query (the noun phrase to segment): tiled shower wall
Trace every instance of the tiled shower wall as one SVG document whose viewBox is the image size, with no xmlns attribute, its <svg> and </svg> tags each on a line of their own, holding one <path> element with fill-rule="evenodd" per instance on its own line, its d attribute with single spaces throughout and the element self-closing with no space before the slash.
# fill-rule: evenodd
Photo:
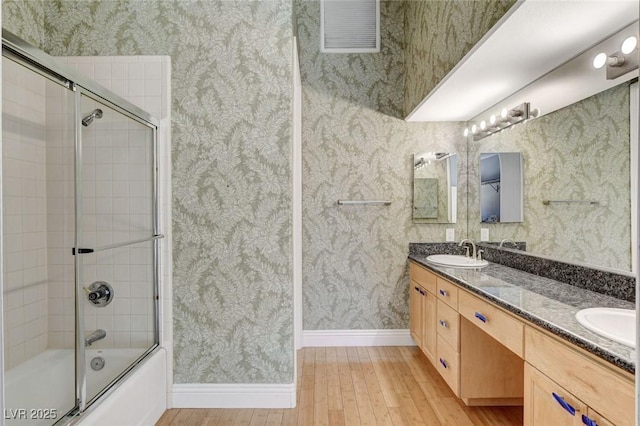
<svg viewBox="0 0 640 426">
<path fill-rule="evenodd" d="M 11 368 L 42 352 L 47 346 L 47 241 L 46 218 L 47 208 L 45 159 L 46 155 L 45 136 L 45 83 L 43 79 L 8 60 L 3 60 L 3 181 L 4 223 L 4 301 L 5 317 L 4 328 L 5 360 L 6 368 Z"/>
</svg>

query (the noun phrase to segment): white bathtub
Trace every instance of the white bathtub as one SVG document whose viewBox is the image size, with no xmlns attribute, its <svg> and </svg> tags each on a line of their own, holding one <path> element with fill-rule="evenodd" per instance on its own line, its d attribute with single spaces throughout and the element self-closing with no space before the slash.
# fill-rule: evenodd
<svg viewBox="0 0 640 426">
<path fill-rule="evenodd" d="M 73 407 L 75 399 L 75 376 L 74 351 L 61 349 L 46 351 L 12 369 L 5 372 L 5 425 L 33 426 L 50 425 L 55 422 L 51 418 L 57 416 L 58 419 Z M 101 350 L 87 350 L 87 394 L 89 399 L 98 393 L 119 374 L 141 355 L 141 351 L 136 349 L 103 349 Z M 141 390 L 148 392 L 148 384 L 136 377 L 147 370 L 147 363 L 154 366 L 154 373 L 146 379 L 159 375 L 165 384 L 161 391 L 161 401 L 156 401 L 159 397 L 154 397 L 154 406 L 160 404 L 164 408 L 152 410 L 162 412 L 166 406 L 165 392 L 166 388 L 165 350 L 161 350 L 146 359 L 132 375 L 124 380 L 129 386 L 121 385 L 111 394 L 88 413 L 82 416 L 81 424 L 95 422 L 101 405 L 118 400 L 122 389 L 132 389 L 132 384 L 139 387 L 132 395 L 138 396 Z M 104 367 L 99 371 L 94 371 L 90 365 L 91 360 L 99 355 L 106 361 Z M 129 412 L 128 423 L 118 423 L 123 426 L 128 425 L 148 424 Z M 150 363 L 151 358 L 158 358 L 158 353 L 162 359 Z M 121 411 L 117 406 L 110 409 Z M 144 418 L 150 413 L 143 413 Z"/>
</svg>

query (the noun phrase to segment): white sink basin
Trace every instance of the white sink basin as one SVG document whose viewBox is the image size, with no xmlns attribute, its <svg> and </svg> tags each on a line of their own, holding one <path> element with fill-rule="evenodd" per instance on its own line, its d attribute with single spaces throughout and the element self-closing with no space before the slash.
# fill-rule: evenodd
<svg viewBox="0 0 640 426">
<path fill-rule="evenodd" d="M 581 325 L 598 334 L 612 340 L 630 347 L 635 348 L 636 315 L 634 310 L 611 308 L 591 308 L 584 309 L 576 313 L 576 318 Z"/>
<path fill-rule="evenodd" d="M 470 257 L 459 255 L 453 255 L 441 254 L 439 255 L 431 255 L 427 257 L 427 261 L 439 266 L 445 266 L 461 268 L 479 268 L 487 266 L 489 263 L 485 260 L 475 260 Z"/>
</svg>

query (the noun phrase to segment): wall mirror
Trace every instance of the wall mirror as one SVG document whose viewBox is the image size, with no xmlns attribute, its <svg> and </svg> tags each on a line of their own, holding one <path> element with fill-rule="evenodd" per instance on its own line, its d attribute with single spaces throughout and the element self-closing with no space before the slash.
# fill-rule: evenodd
<svg viewBox="0 0 640 426">
<path fill-rule="evenodd" d="M 457 214 L 457 171 L 458 167 L 457 154 L 448 152 L 426 152 L 414 154 L 413 159 L 414 172 L 413 177 L 413 223 L 455 223 Z"/>
<path fill-rule="evenodd" d="M 522 153 L 516 153 L 492 152 L 490 153 L 481 153 L 479 158 L 480 164 L 480 217 L 482 223 L 496 223 L 523 222 L 523 180 Z"/>
<path fill-rule="evenodd" d="M 526 242 L 528 252 L 560 260 L 625 271 L 634 271 L 634 250 L 635 220 L 632 216 L 637 170 L 637 133 L 631 131 L 631 117 L 638 117 L 637 83 L 625 82 L 612 88 L 503 132 L 469 143 L 470 158 L 480 158 L 482 152 L 497 152 L 520 151 L 526 159 L 522 164 L 524 182 L 523 191 L 524 222 L 510 223 L 489 224 L 485 220 L 487 213 L 483 211 L 484 190 L 469 194 L 469 215 L 479 220 L 470 222 L 470 235 L 477 240 L 480 235 L 480 227 L 489 228 L 491 242 L 507 238 Z M 471 162 L 469 178 L 480 180 L 482 166 Z M 484 187 L 480 182 L 470 183 L 469 191 Z"/>
<path fill-rule="evenodd" d="M 522 152 L 523 200 L 523 222 L 495 223 L 485 222 L 481 206 L 480 161 L 470 161 L 468 168 L 468 193 L 469 237 L 478 240 L 483 227 L 489 229 L 489 240 L 495 242 L 507 238 L 526 242 L 527 252 L 553 259 L 623 272 L 636 271 L 635 258 L 637 219 L 631 212 L 637 211 L 638 104 L 637 65 L 619 76 L 610 76 L 609 64 L 599 69 L 594 68 L 593 61 L 597 53 L 604 52 L 608 55 L 620 53 L 622 42 L 631 35 L 638 36 L 638 4 L 624 14 L 625 19 L 601 20 L 585 20 L 581 26 L 597 28 L 610 36 L 575 55 L 567 55 L 561 65 L 500 101 L 490 108 L 474 117 L 469 124 L 482 128 L 481 121 L 501 112 L 502 108 L 509 109 L 528 101 L 532 108 L 541 108 L 542 114 L 538 117 L 485 137 L 468 136 L 468 158 L 480 159 L 480 153 L 501 152 Z M 636 47 L 628 56 L 630 61 L 637 61 L 638 51 Z M 582 3 L 567 2 L 567 7 L 582 7 Z M 574 35 L 574 27 L 568 26 L 561 30 Z M 487 72 L 500 72 L 489 68 Z"/>
</svg>

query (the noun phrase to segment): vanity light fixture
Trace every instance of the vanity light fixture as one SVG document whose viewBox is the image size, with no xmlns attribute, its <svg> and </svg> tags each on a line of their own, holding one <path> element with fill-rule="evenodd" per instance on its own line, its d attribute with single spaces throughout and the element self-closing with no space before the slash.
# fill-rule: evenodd
<svg viewBox="0 0 640 426">
<path fill-rule="evenodd" d="M 479 125 L 472 124 L 470 133 L 468 127 L 464 132 L 465 138 L 471 133 L 474 141 L 476 141 L 509 128 L 516 124 L 524 122 L 532 118 L 537 118 L 540 114 L 540 109 L 531 109 L 530 103 L 526 102 L 512 109 L 503 108 L 499 116 L 494 114 L 490 116 L 488 126 L 486 121 L 482 120 Z"/>
<path fill-rule="evenodd" d="M 637 48 L 638 42 L 637 37 L 632 36 L 625 39 L 622 43 L 619 51 L 609 55 L 603 52 L 598 53 L 594 58 L 593 63 L 594 68 L 600 69 L 606 66 L 606 76 L 607 80 L 612 80 L 638 68 L 638 56 L 635 52 Z"/>
<path fill-rule="evenodd" d="M 420 158 L 414 159 L 414 170 L 420 169 L 425 166 L 431 165 L 434 160 L 438 162 L 449 158 L 454 155 L 453 153 L 443 152 L 427 152 L 429 153 L 421 154 Z"/>
</svg>

